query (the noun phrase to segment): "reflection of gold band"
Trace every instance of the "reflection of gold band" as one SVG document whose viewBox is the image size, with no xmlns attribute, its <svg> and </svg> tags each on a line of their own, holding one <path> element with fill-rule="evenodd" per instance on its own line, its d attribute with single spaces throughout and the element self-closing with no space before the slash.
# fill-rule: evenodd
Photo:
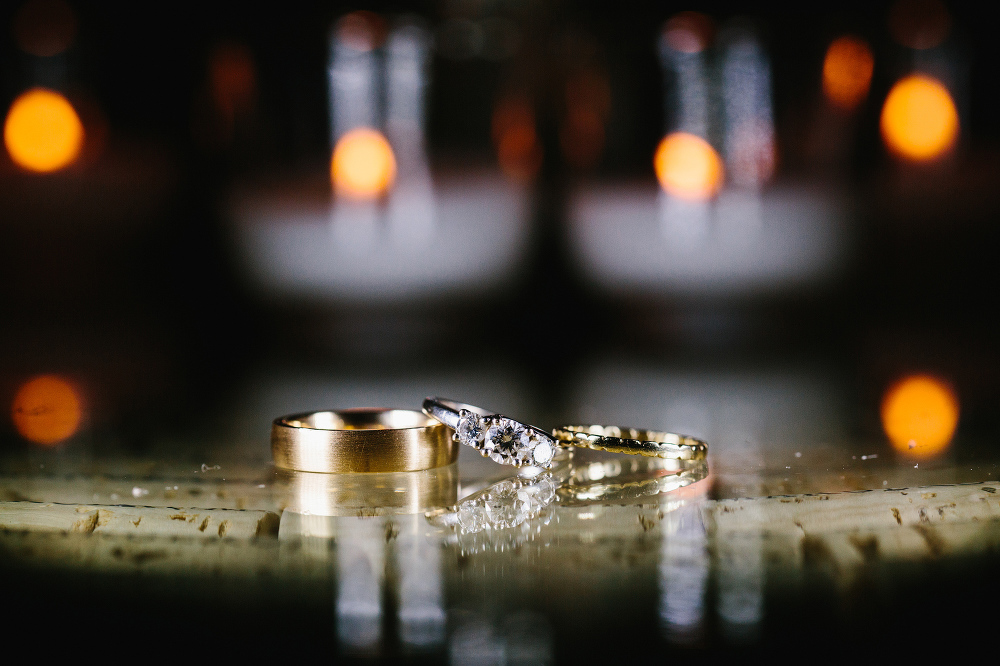
<svg viewBox="0 0 1000 666">
<path fill-rule="evenodd" d="M 680 460 L 700 460 L 705 458 L 707 453 L 707 444 L 703 441 L 692 437 L 671 433 L 614 426 L 592 425 L 569 425 L 554 429 L 552 434 L 562 446 L 570 446 L 581 447 L 612 452 Z"/>
<path fill-rule="evenodd" d="M 318 516 L 362 515 L 367 516 L 423 513 L 456 504 L 458 485 L 457 465 L 452 465 L 422 471 L 357 474 L 325 474 L 305 472 L 285 472 L 279 475 L 279 482 L 288 484 L 286 512 Z"/>
<path fill-rule="evenodd" d="M 297 414 L 279 418 L 273 422 L 271 437 L 273 458 L 277 467 L 306 472 L 340 473 L 397 472 L 416 471 L 440 467 L 453 463 L 457 459 L 458 445 L 451 440 L 450 429 L 418 411 L 395 409 L 348 409 Z"/>
</svg>

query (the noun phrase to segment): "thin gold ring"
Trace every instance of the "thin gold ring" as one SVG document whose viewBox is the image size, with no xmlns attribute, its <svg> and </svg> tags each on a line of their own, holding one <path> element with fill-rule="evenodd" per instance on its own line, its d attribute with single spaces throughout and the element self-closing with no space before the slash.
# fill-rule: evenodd
<svg viewBox="0 0 1000 666">
<path fill-rule="evenodd" d="M 574 447 L 581 447 L 610 452 L 678 460 L 704 460 L 707 454 L 707 443 L 702 440 L 689 436 L 666 432 L 615 426 L 595 425 L 567 425 L 555 429 L 551 432 L 561 446 Z"/>
<path fill-rule="evenodd" d="M 404 472 L 437 468 L 453 463 L 457 458 L 459 446 L 451 440 L 449 428 L 418 411 L 401 409 L 346 409 L 295 414 L 274 419 L 271 432 L 272 453 L 276 467 L 305 472 L 338 473 Z"/>
</svg>

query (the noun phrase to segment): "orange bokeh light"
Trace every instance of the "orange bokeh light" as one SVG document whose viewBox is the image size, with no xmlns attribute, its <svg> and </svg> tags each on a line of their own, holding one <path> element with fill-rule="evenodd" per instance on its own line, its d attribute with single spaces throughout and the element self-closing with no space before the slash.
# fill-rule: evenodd
<svg viewBox="0 0 1000 666">
<path fill-rule="evenodd" d="M 890 387 L 884 395 L 881 407 L 881 416 L 883 427 L 894 448 L 901 452 L 920 457 L 933 457 L 946 449 L 953 437 L 959 419 L 959 402 L 954 392 L 948 384 L 937 378 L 926 375 L 913 375 L 905 378 Z"/>
<path fill-rule="evenodd" d="M 852 36 L 842 36 L 833 41 L 828 48 L 823 65 L 823 91 L 828 100 L 835 106 L 845 110 L 852 110 L 867 96 L 872 78 L 874 59 L 869 45 L 862 39 Z"/>
<path fill-rule="evenodd" d="M 677 197 L 695 201 L 708 199 L 718 192 L 722 185 L 724 171 L 722 162 L 717 153 L 707 141 L 695 135 L 682 132 L 676 132 L 667 135 L 659 144 L 654 157 L 654 166 L 659 182 L 666 192 Z"/>
<path fill-rule="evenodd" d="M 64 168 L 76 160 L 83 146 L 84 128 L 76 111 L 67 99 L 59 93 L 47 89 L 37 88 L 28 91 L 16 98 L 8 113 L 4 128 L 4 139 L 6 147 L 13 161 L 22 168 L 39 173 L 50 172 Z"/>
<path fill-rule="evenodd" d="M 356 199 L 373 199 L 387 191 L 393 184 L 396 174 L 396 161 L 390 144 L 380 132 L 369 128 L 356 128 L 344 134 L 337 142 L 333 152 L 331 163 L 331 178 L 336 194 Z"/>
<path fill-rule="evenodd" d="M 896 83 L 890 91 L 884 104 L 881 116 L 881 129 L 884 140 L 891 151 L 904 158 L 917 161 L 927 161 L 940 156 L 953 146 L 958 135 L 959 121 L 956 107 L 948 90 L 942 83 L 931 77 L 917 74 L 905 77 Z"/>
<path fill-rule="evenodd" d="M 16 395 L 12 404 L 12 419 L 17 430 L 26 439 L 35 443 L 49 446 L 54 445 L 72 436 L 79 428 L 83 411 L 81 399 L 75 387 L 65 379 L 54 375 L 41 375 L 33 378 L 22 385 Z"/>
<path fill-rule="evenodd" d="M 492 135 L 496 149 L 499 164 L 504 174 L 512 180 L 522 183 L 530 182 L 537 174 L 541 167 L 543 156 L 542 149 L 536 132 L 534 111 L 530 100 L 524 96 L 514 95 L 499 102 L 494 111 L 491 123 Z"/>
</svg>

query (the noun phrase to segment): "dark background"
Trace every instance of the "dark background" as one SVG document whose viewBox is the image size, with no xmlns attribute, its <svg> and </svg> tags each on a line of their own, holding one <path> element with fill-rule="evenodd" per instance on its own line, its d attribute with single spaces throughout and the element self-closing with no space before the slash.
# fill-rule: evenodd
<svg viewBox="0 0 1000 666">
<path fill-rule="evenodd" d="M 962 433 L 974 438 L 990 437 L 1000 423 L 994 259 L 998 245 L 998 164 L 995 28 L 983 9 L 949 4 L 953 23 L 947 45 L 967 67 L 960 143 L 951 172 L 918 174 L 918 186 L 898 187 L 877 131 L 880 101 L 907 64 L 906 50 L 892 42 L 885 25 L 890 3 L 847 3 L 789 12 L 783 3 L 679 5 L 644 3 L 495 2 L 379 3 L 366 7 L 387 16 L 416 15 L 433 29 L 454 18 L 506 17 L 518 27 L 521 46 L 506 60 L 433 58 L 428 146 L 434 165 L 495 164 L 490 135 L 490 110 L 505 90 L 525 89 L 533 101 L 544 159 L 532 188 L 536 237 L 529 266 L 496 300 L 554 323 L 527 333 L 467 315 L 469 302 L 437 304 L 417 315 L 457 322 L 443 334 L 402 352 L 390 346 L 364 352 L 315 332 L 317 322 L 370 315 L 311 303 L 278 303 L 259 298 L 238 280 L 225 229 L 224 203 L 234 188 L 260 178 L 322 167 L 328 153 L 325 76 L 326 36 L 334 20 L 355 7 L 328 3 L 296 3 L 262 8 L 236 3 L 183 3 L 150 7 L 118 2 L 73 6 L 77 34 L 65 57 L 65 92 L 89 103 L 107 131 L 92 181 L 83 165 L 52 176 L 25 176 L 4 157 L 0 182 L 0 393 L 8 400 L 23 378 L 42 372 L 68 372 L 93 388 L 92 429 L 128 446 L 142 446 L 150 431 L 169 430 L 214 413 L 220 401 L 260 359 L 330 368 L 422 368 L 441 353 L 512 359 L 538 378 L 550 411 L 559 411 L 562 381 L 591 356 L 616 350 L 649 359 L 822 359 L 840 368 L 857 404 L 853 433 L 877 435 L 877 398 L 894 375 L 914 367 L 946 375 L 957 385 L 963 406 Z M 564 248 L 568 192 L 587 183 L 652 178 L 648 158 L 664 127 L 661 78 L 654 45 L 664 19 L 689 8 L 705 12 L 720 25 L 739 15 L 758 26 L 773 65 L 773 94 L 780 163 L 775 181 L 832 180 L 847 187 L 857 203 L 851 258 L 837 281 L 819 289 L 721 306 L 723 324 L 709 335 L 693 334 L 681 322 L 685 305 L 660 297 L 599 294 L 581 280 Z M 819 104 L 819 67 L 829 39 L 849 31 L 867 38 L 877 58 L 871 93 L 859 113 L 848 161 L 833 175 L 811 163 L 803 143 L 802 120 Z M 561 159 L 558 144 L 560 83 L 581 62 L 606 74 L 613 95 L 605 149 L 595 167 L 579 172 Z M 204 131 L 209 57 L 223 43 L 240 44 L 252 53 L 258 94 L 253 117 L 228 140 L 215 140 Z M 0 13 L 3 61 L 0 92 L 6 105 L 41 76 L 37 59 L 18 50 L 11 28 L 21 3 L 5 3 Z M 587 326 L 560 324 L 565 312 L 587 313 Z M 3 447 L 23 447 L 8 423 Z M 405 304 L 386 321 L 412 314 Z M 76 193 L 61 198 L 51 193 L 62 188 Z"/>
</svg>

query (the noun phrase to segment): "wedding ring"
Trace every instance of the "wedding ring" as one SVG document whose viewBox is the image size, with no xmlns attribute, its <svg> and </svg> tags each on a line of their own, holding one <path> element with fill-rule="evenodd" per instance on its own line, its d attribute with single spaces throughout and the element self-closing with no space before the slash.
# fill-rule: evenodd
<svg viewBox="0 0 1000 666">
<path fill-rule="evenodd" d="M 679 460 L 704 460 L 707 454 L 707 443 L 693 437 L 666 432 L 602 425 L 567 425 L 555 429 L 551 432 L 561 446 L 581 447 L 611 452 Z"/>
<path fill-rule="evenodd" d="M 427 397 L 423 403 L 423 411 L 455 431 L 453 438 L 458 443 L 475 448 L 498 463 L 517 466 L 535 466 L 549 469 L 556 449 L 555 442 L 548 433 L 534 426 L 524 424 L 502 415 L 493 413 L 474 406 L 437 397 Z"/>
<path fill-rule="evenodd" d="M 336 411 L 324 411 L 295 414 L 278 418 L 272 424 L 271 438 L 273 459 L 277 467 L 304 472 L 340 473 L 405 472 L 437 468 L 453 463 L 457 458 L 458 448 L 449 436 L 448 429 L 435 420 L 417 411 L 400 409 L 348 409 Z"/>
</svg>

